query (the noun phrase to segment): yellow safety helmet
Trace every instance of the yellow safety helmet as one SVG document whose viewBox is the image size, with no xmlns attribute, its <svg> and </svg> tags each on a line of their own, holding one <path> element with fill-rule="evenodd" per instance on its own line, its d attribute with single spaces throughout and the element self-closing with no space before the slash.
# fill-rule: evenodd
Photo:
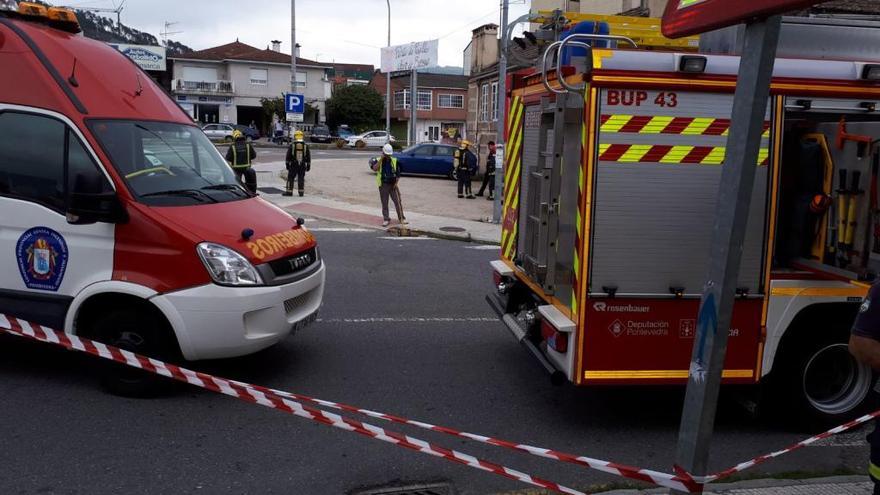
<svg viewBox="0 0 880 495">
<path fill-rule="evenodd" d="M 243 139 L 244 137 L 243 133 L 241 131 L 236 129 L 236 130 L 233 131 L 232 136 L 232 137 L 234 140 Z"/>
<path fill-rule="evenodd" d="M 460 144 L 460 147 L 463 148 L 468 148 L 471 144 L 471 142 L 467 140 L 462 140 Z"/>
<path fill-rule="evenodd" d="M 301 130 L 297 130 L 294 134 L 294 139 L 297 140 L 302 140 L 304 136 L 304 134 Z"/>
</svg>

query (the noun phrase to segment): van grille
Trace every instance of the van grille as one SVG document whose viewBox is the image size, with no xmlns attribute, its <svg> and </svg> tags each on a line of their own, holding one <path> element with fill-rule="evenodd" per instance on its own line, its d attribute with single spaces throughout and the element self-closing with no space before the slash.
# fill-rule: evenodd
<svg viewBox="0 0 880 495">
<path fill-rule="evenodd" d="M 304 252 L 298 253 L 292 256 L 268 262 L 268 264 L 276 277 L 286 276 L 306 269 L 314 264 L 317 260 L 317 248 L 314 247 Z"/>
</svg>

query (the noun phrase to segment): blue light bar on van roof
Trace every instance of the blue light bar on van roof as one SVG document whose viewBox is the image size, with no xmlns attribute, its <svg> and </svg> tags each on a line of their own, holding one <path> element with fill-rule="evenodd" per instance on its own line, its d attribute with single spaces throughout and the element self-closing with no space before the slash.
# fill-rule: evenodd
<svg viewBox="0 0 880 495">
<path fill-rule="evenodd" d="M 18 4 L 17 0 L 0 0 L 0 11 L 8 11 L 17 12 L 18 8 Z"/>
</svg>

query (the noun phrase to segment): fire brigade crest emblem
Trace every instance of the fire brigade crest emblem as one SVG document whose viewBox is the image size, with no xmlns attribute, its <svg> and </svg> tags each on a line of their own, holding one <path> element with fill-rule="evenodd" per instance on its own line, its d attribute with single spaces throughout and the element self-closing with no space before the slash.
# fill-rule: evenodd
<svg viewBox="0 0 880 495">
<path fill-rule="evenodd" d="M 64 239 L 57 231 L 44 227 L 35 227 L 25 232 L 19 239 L 16 246 L 16 256 L 19 270 L 26 287 L 32 289 L 55 291 L 59 289 L 67 266 L 68 256 L 68 248 Z"/>
</svg>

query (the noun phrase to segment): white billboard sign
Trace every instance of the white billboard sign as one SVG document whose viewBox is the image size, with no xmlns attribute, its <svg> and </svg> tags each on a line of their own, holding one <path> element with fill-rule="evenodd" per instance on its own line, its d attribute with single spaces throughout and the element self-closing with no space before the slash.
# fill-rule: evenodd
<svg viewBox="0 0 880 495">
<path fill-rule="evenodd" d="M 167 57 L 165 47 L 145 45 L 115 44 L 111 43 L 110 45 L 131 59 L 144 70 L 149 71 L 165 71 L 167 67 L 166 63 Z"/>
<path fill-rule="evenodd" d="M 439 39 L 381 48 L 381 71 L 385 73 L 418 69 L 436 66 L 438 65 L 438 55 Z"/>
</svg>

